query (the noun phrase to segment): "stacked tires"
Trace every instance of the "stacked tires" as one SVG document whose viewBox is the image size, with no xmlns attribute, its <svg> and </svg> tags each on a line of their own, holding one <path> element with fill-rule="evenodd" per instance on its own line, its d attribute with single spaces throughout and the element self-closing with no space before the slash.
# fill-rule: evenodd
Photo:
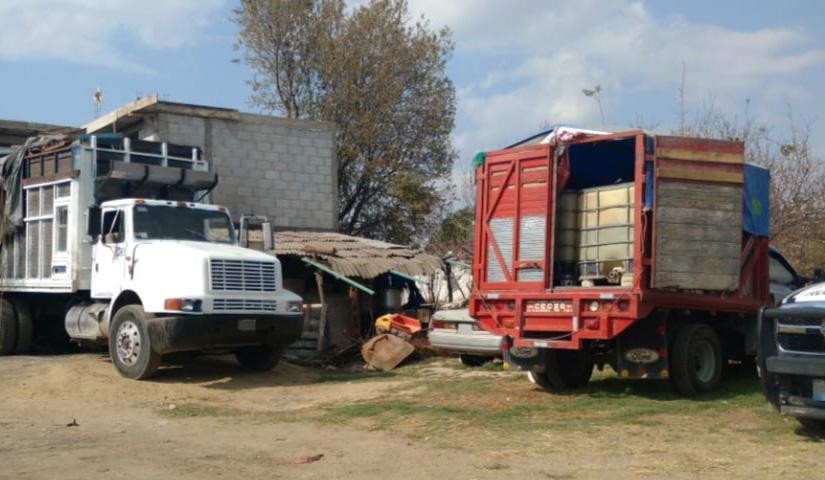
<svg viewBox="0 0 825 480">
<path fill-rule="evenodd" d="M 33 333 L 33 324 L 31 312 L 27 304 L 19 299 L 14 299 L 2 298 L 0 301 L 0 356 L 16 354 L 24 354 L 28 352 L 31 345 Z"/>
</svg>

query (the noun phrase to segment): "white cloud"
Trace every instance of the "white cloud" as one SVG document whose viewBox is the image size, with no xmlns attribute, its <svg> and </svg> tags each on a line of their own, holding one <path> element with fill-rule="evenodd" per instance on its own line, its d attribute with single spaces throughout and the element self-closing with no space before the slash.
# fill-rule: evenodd
<svg viewBox="0 0 825 480">
<path fill-rule="evenodd" d="M 544 122 L 596 126 L 600 123 L 597 103 L 580 92 L 583 87 L 602 86 L 608 123 L 626 123 L 630 118 L 611 118 L 610 111 L 620 98 L 637 98 L 642 102 L 647 94 L 673 93 L 674 103 L 681 76 L 682 62 L 686 64 L 688 103 L 698 103 L 712 93 L 721 102 L 738 102 L 747 97 L 769 98 L 773 101 L 800 96 L 793 78 L 811 67 L 825 62 L 825 47 L 815 44 L 811 35 L 795 28 L 771 28 L 740 30 L 690 21 L 680 16 L 657 18 L 641 2 L 621 1 L 570 0 L 551 2 L 532 0 L 509 2 L 494 0 L 409 0 L 413 16 L 425 15 L 434 27 L 449 26 L 454 33 L 457 62 L 464 55 L 494 64 L 502 58 L 517 66 L 504 71 L 494 71 L 469 85 L 459 85 L 457 131 L 453 139 L 464 161 L 478 150 L 500 146 L 533 132 Z"/>
<path fill-rule="evenodd" d="M 120 47 L 124 45 L 135 44 L 152 49 L 171 49 L 194 44 L 210 22 L 210 16 L 225 5 L 225 0 L 3 0 L 0 4 L 0 60 L 59 60 L 77 63 L 106 66 L 148 73 L 150 69 L 132 58 L 128 58 Z"/>
</svg>

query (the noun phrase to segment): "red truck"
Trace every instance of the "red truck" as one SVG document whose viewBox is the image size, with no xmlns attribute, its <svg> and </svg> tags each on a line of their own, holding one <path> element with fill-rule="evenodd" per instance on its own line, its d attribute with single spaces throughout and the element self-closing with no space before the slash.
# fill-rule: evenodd
<svg viewBox="0 0 825 480">
<path fill-rule="evenodd" d="M 471 314 L 485 330 L 505 337 L 511 361 L 529 371 L 530 380 L 551 391 L 586 385 L 595 366 L 609 365 L 624 378 L 670 379 L 678 392 L 689 396 L 716 388 L 724 365 L 730 359 L 745 361 L 756 351 L 756 318 L 759 308 L 771 303 L 770 268 L 789 270 L 785 287 L 789 292 L 804 281 L 768 243 L 769 171 L 745 162 L 743 142 L 656 135 L 639 130 L 605 134 L 556 128 L 504 149 L 481 153 L 476 158 L 476 206 Z"/>
</svg>

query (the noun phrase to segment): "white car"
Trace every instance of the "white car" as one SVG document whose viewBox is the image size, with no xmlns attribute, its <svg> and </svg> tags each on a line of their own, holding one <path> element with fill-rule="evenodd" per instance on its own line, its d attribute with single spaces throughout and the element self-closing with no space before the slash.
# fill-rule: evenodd
<svg viewBox="0 0 825 480">
<path fill-rule="evenodd" d="M 435 312 L 432 317 L 428 334 L 429 342 L 432 347 L 458 353 L 461 362 L 468 366 L 479 366 L 494 358 L 502 356 L 502 337 L 491 334 L 478 326 L 476 320 L 469 315 L 468 308 L 451 310 L 443 310 Z"/>
</svg>

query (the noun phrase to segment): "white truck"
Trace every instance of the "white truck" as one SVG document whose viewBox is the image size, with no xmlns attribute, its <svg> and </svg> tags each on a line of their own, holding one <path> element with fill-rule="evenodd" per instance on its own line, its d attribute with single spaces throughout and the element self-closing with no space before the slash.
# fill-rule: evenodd
<svg viewBox="0 0 825 480">
<path fill-rule="evenodd" d="M 164 354 L 189 351 L 213 353 L 233 352 L 241 365 L 255 369 L 271 369 L 278 361 L 284 348 L 302 334 L 303 322 L 301 297 L 283 288 L 280 263 L 274 256 L 239 246 L 232 220 L 226 208 L 199 203 L 217 183 L 217 175 L 210 171 L 198 148 L 123 138 L 117 135 L 85 135 L 74 138 L 56 136 L 34 138 L 2 160 L 2 243 L 0 247 L 0 356 L 28 351 L 34 333 L 58 325 L 77 343 L 108 343 L 110 357 L 118 372 L 129 379 L 144 379 L 155 373 Z"/>
</svg>

